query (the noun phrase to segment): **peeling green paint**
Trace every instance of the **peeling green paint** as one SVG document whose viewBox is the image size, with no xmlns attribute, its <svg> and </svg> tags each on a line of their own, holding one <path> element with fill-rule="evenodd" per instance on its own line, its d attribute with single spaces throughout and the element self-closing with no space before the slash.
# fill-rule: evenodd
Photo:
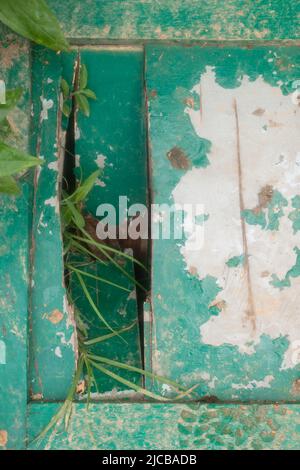
<svg viewBox="0 0 300 470">
<path fill-rule="evenodd" d="M 288 217 L 292 222 L 294 233 L 298 232 L 300 229 L 300 196 L 298 195 L 296 195 L 292 200 L 292 206 L 295 210 L 291 211 Z"/>
<path fill-rule="evenodd" d="M 280 218 L 284 216 L 284 212 L 283 208 L 288 206 L 288 202 L 286 198 L 278 191 L 274 190 L 272 194 L 272 198 L 266 205 L 266 207 L 258 207 L 251 210 L 247 209 L 242 212 L 242 216 L 245 218 L 246 222 L 252 225 L 260 225 L 262 229 L 271 230 L 279 230 Z"/>
<path fill-rule="evenodd" d="M 236 256 L 233 257 L 229 259 L 226 263 L 227 266 L 231 268 L 233 267 L 234 268 L 240 265 L 244 264 L 245 260 L 245 256 L 243 253 L 242 255 Z"/>
</svg>

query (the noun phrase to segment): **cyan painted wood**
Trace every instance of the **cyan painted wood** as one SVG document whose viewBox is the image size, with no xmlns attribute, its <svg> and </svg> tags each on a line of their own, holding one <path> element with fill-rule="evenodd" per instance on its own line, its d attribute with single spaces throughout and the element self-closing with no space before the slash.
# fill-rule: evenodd
<svg viewBox="0 0 300 470">
<path fill-rule="evenodd" d="M 197 393 L 200 398 L 211 396 L 220 400 L 292 400 L 299 401 L 299 324 L 298 320 L 299 284 L 299 238 L 290 218 L 299 192 L 298 148 L 300 143 L 297 128 L 299 109 L 295 100 L 295 83 L 300 72 L 299 50 L 295 48 L 269 48 L 191 47 L 158 45 L 146 47 L 146 78 L 149 109 L 153 202 L 157 204 L 203 204 L 204 245 L 201 251 L 201 239 L 195 252 L 188 252 L 189 233 L 184 234 L 180 240 L 154 240 L 152 265 L 153 275 L 152 293 L 153 313 L 152 363 L 154 372 L 169 376 L 187 386 L 198 385 Z M 239 129 L 236 123 L 239 109 Z"/>
<path fill-rule="evenodd" d="M 107 39 L 120 40 L 204 40 L 246 40 L 282 40 L 299 39 L 299 4 L 291 0 L 246 1 L 234 0 L 230 2 L 223 0 L 165 0 L 159 1 L 147 0 L 142 2 L 134 0 L 102 0 L 88 0 L 83 3 L 79 3 L 75 0 L 68 0 L 62 4 L 56 0 L 49 0 L 49 4 L 58 16 L 64 30 L 70 38 L 85 40 L 103 40 Z"/>
<path fill-rule="evenodd" d="M 31 210 L 30 204 L 31 198 L 31 186 L 28 180 L 22 184 L 22 195 L 16 198 L 0 195 L 0 351 L 0 392 L 1 396 L 0 405 L 0 449 L 24 448 L 25 444 L 26 427 L 27 381 L 28 303 L 29 255 Z M 12 34 L 5 28 L 0 26 L 1 45 L 0 50 L 0 79 L 5 81 L 7 89 L 18 87 L 23 87 L 23 96 L 17 107 L 9 116 L 15 132 L 7 139 L 7 143 L 17 145 L 28 151 L 30 108 L 29 96 L 30 84 L 29 61 L 29 44 Z"/>
<path fill-rule="evenodd" d="M 76 341 L 72 309 L 68 305 L 64 283 L 64 276 L 62 239 L 60 219 L 60 185 L 62 169 L 62 157 L 64 144 L 60 129 L 61 114 L 60 107 L 60 84 L 62 69 L 60 56 L 39 47 L 32 49 L 32 134 L 31 139 L 32 153 L 41 157 L 44 161 L 42 167 L 36 170 L 34 181 L 32 241 L 32 275 L 31 288 L 29 354 L 30 362 L 29 385 L 31 399 L 57 400 L 64 399 L 69 389 L 75 368 Z"/>
<path fill-rule="evenodd" d="M 137 449 L 154 450 L 195 450 L 276 450 L 283 449 L 290 450 L 299 448 L 300 405 L 223 405 L 205 404 L 190 406 L 182 404 L 151 404 L 133 403 L 105 404 L 92 404 L 87 411 L 85 404 L 74 404 L 72 417 L 67 433 L 61 427 L 42 441 L 32 444 L 29 448 L 52 449 L 72 449 L 133 450 Z M 58 408 L 58 404 L 29 405 L 29 441 L 33 440 L 41 431 L 46 421 L 50 420 Z"/>
</svg>

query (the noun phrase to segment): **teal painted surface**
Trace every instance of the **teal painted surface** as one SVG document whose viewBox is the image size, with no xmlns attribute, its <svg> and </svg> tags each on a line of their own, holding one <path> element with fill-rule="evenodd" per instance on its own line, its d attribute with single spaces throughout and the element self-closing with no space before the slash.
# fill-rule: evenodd
<svg viewBox="0 0 300 470">
<path fill-rule="evenodd" d="M 30 213 L 31 188 L 28 182 L 22 182 L 22 194 L 19 198 L 0 196 L 0 337 L 1 349 L 0 372 L 0 449 L 22 448 L 25 444 L 26 424 L 27 378 L 27 329 L 28 307 L 29 247 L 31 211 Z M 29 98 L 30 85 L 28 43 L 11 34 L 0 25 L 0 79 L 4 79 L 8 88 L 22 86 L 24 90 L 23 97 L 15 110 L 10 114 L 10 118 L 14 124 L 17 131 L 17 137 L 10 135 L 7 142 L 17 144 L 26 151 L 28 147 L 28 135 L 30 111 Z"/>
<path fill-rule="evenodd" d="M 75 0 L 69 0 L 62 4 L 56 0 L 49 0 L 49 5 L 57 15 L 63 28 L 71 38 L 96 39 L 123 39 L 127 40 L 142 39 L 172 40 L 239 39 L 269 40 L 276 39 L 299 39 L 299 4 L 290 0 L 261 0 L 254 2 L 250 0 L 233 0 L 229 2 L 224 0 L 187 0 L 183 2 L 179 0 L 165 0 L 157 2 L 150 0 L 139 2 L 132 0 L 104 0 L 100 2 L 96 0 L 89 0 L 80 4 Z"/>
<path fill-rule="evenodd" d="M 29 385 L 31 398 L 36 399 L 55 400 L 64 399 L 69 389 L 75 368 L 75 347 L 76 343 L 72 311 L 68 307 L 64 285 L 62 241 L 59 208 L 62 142 L 60 132 L 60 112 L 59 105 L 60 83 L 62 68 L 59 55 L 41 48 L 34 48 L 32 52 L 33 100 L 32 135 L 31 141 L 32 152 L 43 158 L 45 163 L 35 174 L 35 188 L 33 206 L 33 220 L 32 257 L 33 269 L 31 285 L 31 299 L 29 351 L 30 358 Z"/>
<path fill-rule="evenodd" d="M 196 415 L 184 406 L 124 404 L 102 405 L 101 413 L 95 404 L 91 413 L 87 413 L 84 405 L 76 405 L 71 432 L 57 437 L 49 444 L 55 448 L 98 448 L 123 448 L 125 444 L 130 448 L 156 448 L 159 436 L 161 448 L 244 448 L 299 448 L 299 406 L 254 406 L 247 407 L 206 405 Z M 48 1 L 60 17 L 61 21 L 70 37 L 85 41 L 117 40 L 236 39 L 270 40 L 299 38 L 299 5 L 295 2 L 278 1 L 258 2 L 252 12 L 253 2 L 200 2 L 173 2 L 91 1 L 82 4 L 69 0 L 62 4 L 56 0 Z M 1 276 L 5 279 L 0 284 L 0 302 L 2 335 L 0 340 L 6 344 L 5 358 L 2 350 L 0 362 L 8 362 L 5 366 L 0 363 L 0 388 L 2 396 L 0 415 L 0 447 L 19 448 L 24 445 L 27 388 L 26 379 L 27 290 L 28 286 L 28 229 L 31 225 L 31 190 L 23 184 L 23 197 L 15 201 L 4 198 L 0 201 L 1 221 L 0 236 L 5 240 L 0 250 Z M 191 312 L 194 307 L 193 302 L 183 295 L 190 290 L 200 297 L 205 315 L 217 314 L 217 307 L 212 307 L 208 313 L 207 305 L 214 299 L 217 290 L 213 279 L 209 278 L 200 284 L 193 276 L 187 276 L 181 285 L 183 264 L 176 246 L 156 247 L 155 256 L 172 259 L 172 284 L 168 271 L 162 266 L 160 282 L 155 284 L 155 304 L 160 309 L 175 309 L 183 305 Z M 8 41 L 1 41 L 0 61 L 11 84 L 24 84 L 25 92 L 21 106 L 13 115 L 21 134 L 19 145 L 28 148 L 29 98 L 29 56 L 26 42 L 9 36 Z M 270 372 L 279 367 L 288 344 L 284 337 L 274 341 L 264 336 L 248 367 L 265 373 L 267 364 Z M 32 404 L 30 408 L 30 437 L 34 436 L 47 424 L 55 409 L 55 404 Z M 192 149 L 191 160 L 198 165 L 208 164 L 209 142 L 194 144 L 190 129 L 186 126 L 187 149 Z M 61 307 L 64 290 L 60 284 L 59 295 L 44 307 L 42 303 L 44 282 L 47 277 L 44 270 L 37 275 L 38 284 L 37 303 L 48 317 L 53 305 Z M 279 373 L 275 387 L 288 396 L 293 385 L 296 394 L 292 398 L 297 400 L 297 371 Z M 187 327 L 194 327 L 191 321 L 181 322 L 174 316 L 177 323 L 175 334 L 165 321 L 168 342 L 184 335 Z M 212 367 L 219 373 L 225 353 L 230 356 L 236 349 L 224 347 L 221 354 L 209 347 L 203 349 L 203 355 L 217 355 Z M 56 241 L 54 253 L 61 257 L 61 243 L 58 236 L 57 217 L 50 214 L 50 221 L 54 224 Z M 169 307 L 161 295 L 161 284 L 177 291 L 177 298 L 169 297 Z M 46 355 L 50 352 L 54 341 L 47 341 L 58 331 L 58 327 L 50 325 L 50 330 L 46 328 Z M 55 171 L 45 168 L 44 175 L 50 183 L 49 197 L 54 196 Z M 297 199 L 294 199 L 290 219 L 294 232 L 298 231 Z M 293 75 L 292 70 L 280 70 L 278 79 L 289 77 L 286 91 L 291 91 L 290 85 L 297 74 Z M 178 98 L 185 96 L 192 82 L 191 77 L 184 77 L 185 89 L 180 91 Z M 269 75 L 264 64 L 264 79 L 276 84 L 272 77 L 273 67 L 270 63 Z M 187 353 L 187 361 L 192 367 L 199 359 Z M 226 394 L 231 382 L 227 377 L 220 392 Z M 170 167 L 164 167 L 167 186 L 171 177 Z M 163 184 L 156 192 L 162 191 L 161 200 L 169 195 Z M 161 86 L 170 74 L 161 69 Z M 209 391 L 202 382 L 199 387 L 201 396 Z M 185 58 L 181 58 L 182 74 L 187 70 Z M 86 431 L 87 425 L 92 427 L 96 440 Z M 45 245 L 50 246 L 49 233 L 45 230 L 46 240 Z M 54 394 L 57 383 L 53 381 L 49 386 Z M 7 282 L 11 282 L 10 298 L 7 293 Z M 248 392 L 246 398 L 253 397 L 256 391 Z M 259 56 L 256 62 L 258 68 L 252 75 L 259 73 Z M 53 96 L 53 84 L 46 83 Z M 234 75 L 232 84 L 236 86 L 238 77 Z M 108 416 L 105 422 L 99 421 L 104 414 Z M 45 257 L 38 262 L 46 267 Z M 62 274 L 61 269 L 57 277 L 61 284 Z M 52 127 L 49 136 L 55 141 Z M 41 387 L 36 386 L 35 391 L 40 394 Z M 219 79 L 222 84 L 222 70 L 221 66 Z M 46 195 L 42 193 L 40 199 L 41 204 Z M 46 324 L 39 319 L 41 328 Z M 241 374 L 236 365 L 235 373 Z M 175 367 L 181 368 L 180 364 L 175 362 Z M 167 152 L 173 148 L 166 145 Z M 271 349 L 275 355 L 268 356 Z M 293 276 L 287 276 L 292 283 Z M 102 433 L 98 440 L 99 428 Z M 53 320 L 61 317 L 54 315 Z M 20 356 L 20 362 L 14 359 Z"/>
<path fill-rule="evenodd" d="M 201 338 L 200 329 L 212 316 L 218 316 L 223 306 L 215 302 L 217 295 L 223 292 L 216 279 L 208 272 L 206 276 L 200 279 L 190 266 L 186 264 L 179 250 L 186 240 L 155 240 L 153 245 L 152 276 L 153 327 L 152 344 L 153 371 L 169 375 L 183 384 L 190 386 L 198 384 L 197 392 L 199 397 L 214 396 L 221 400 L 299 400 L 299 391 L 295 384 L 299 378 L 299 366 L 296 361 L 293 367 L 282 367 L 285 356 L 292 340 L 284 333 L 278 333 L 273 336 L 262 333 L 252 353 L 242 353 L 236 345 L 228 343 L 217 346 L 205 343 Z M 191 91 L 203 75 L 207 67 L 213 67 L 217 85 L 227 90 L 240 88 L 243 76 L 247 75 L 251 83 L 261 75 L 264 81 L 274 87 L 280 87 L 284 96 L 293 92 L 293 84 L 299 74 L 299 51 L 295 48 L 258 48 L 250 49 L 220 47 L 166 47 L 162 46 L 147 46 L 146 80 L 149 103 L 153 201 L 158 204 L 174 202 L 172 192 L 186 173 L 192 168 L 203 168 L 203 179 L 210 164 L 211 141 L 197 136 L 186 111 L 190 105 L 195 112 L 201 112 L 199 98 L 195 91 Z M 291 210 L 287 203 L 281 198 L 275 212 L 276 219 L 270 230 L 276 231 L 284 208 L 285 219 Z M 298 274 L 298 255 L 295 263 L 282 282 L 286 285 L 293 282 Z M 181 167 L 173 159 L 173 167 L 169 155 L 178 155 L 179 148 L 188 163 Z M 272 200 L 262 212 L 269 211 L 269 223 L 272 218 Z M 270 384 L 259 383 L 267 377 L 273 377 Z M 221 190 L 215 197 L 225 198 Z M 192 188 L 187 186 L 186 191 L 191 193 Z M 298 191 L 294 186 L 294 198 Z M 214 132 L 218 135 L 218 124 Z M 275 55 L 276 60 L 268 60 Z M 209 220 L 215 214 L 209 214 Z"/>
<path fill-rule="evenodd" d="M 94 354 L 140 368 L 142 367 L 140 345 L 135 287 L 132 281 L 110 263 L 106 266 L 86 258 L 79 257 L 74 255 L 74 261 L 78 260 L 78 269 L 122 287 L 123 289 L 86 277 L 84 281 L 96 305 L 110 327 L 115 331 L 130 327 L 126 332 L 120 332 L 119 335 L 101 342 L 89 348 L 89 353 Z M 87 341 L 113 333 L 110 328 L 105 326 L 97 316 L 85 296 L 74 273 L 71 277 L 70 291 L 71 296 L 80 312 L 88 333 Z M 95 369 L 94 373 L 97 385 L 93 384 L 91 392 L 93 399 L 101 399 L 101 395 L 107 392 L 113 398 L 117 398 L 116 393 L 128 389 L 126 386 Z M 128 380 L 141 386 L 141 375 L 119 369 L 115 367 L 107 367 L 113 372 Z M 132 277 L 134 276 L 132 262 L 122 259 L 118 260 L 125 271 Z"/>
<path fill-rule="evenodd" d="M 180 404 L 106 404 L 91 405 L 88 412 L 84 404 L 75 404 L 68 433 L 59 428 L 39 444 L 39 449 L 74 449 L 133 450 L 137 449 L 158 450 L 184 449 L 225 450 L 238 450 L 299 449 L 300 405 L 199 405 L 191 407 Z M 54 404 L 42 405 L 34 404 L 29 406 L 29 442 L 38 435 L 43 427 L 43 423 L 49 419 L 57 409 L 58 405 Z M 37 449 L 36 443 L 30 447 Z"/>
<path fill-rule="evenodd" d="M 80 62 L 86 65 L 88 72 L 88 87 L 96 93 L 97 101 L 90 100 L 91 113 L 89 117 L 85 117 L 82 113 L 78 113 L 77 119 L 78 131 L 78 140 L 76 140 L 76 150 L 77 160 L 85 178 L 99 167 L 102 171 L 97 185 L 91 193 L 87 202 L 87 210 L 96 215 L 97 207 L 102 203 L 110 203 L 116 208 L 117 216 L 116 225 L 119 225 L 119 196 L 127 196 L 128 206 L 135 203 L 145 204 L 147 195 L 147 165 L 144 126 L 143 69 L 143 51 L 126 49 L 121 50 L 80 50 Z M 123 219 L 127 214 L 120 214 Z"/>
</svg>

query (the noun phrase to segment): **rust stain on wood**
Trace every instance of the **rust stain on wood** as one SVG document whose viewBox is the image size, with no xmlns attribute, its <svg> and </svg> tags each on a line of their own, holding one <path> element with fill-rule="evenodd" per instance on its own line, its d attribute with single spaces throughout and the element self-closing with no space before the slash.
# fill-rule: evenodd
<svg viewBox="0 0 300 470">
<path fill-rule="evenodd" d="M 57 309 L 56 309 L 52 311 L 51 315 L 48 316 L 48 320 L 52 323 L 54 324 L 58 324 L 63 318 L 64 314 Z"/>
<path fill-rule="evenodd" d="M 167 156 L 173 167 L 173 168 L 186 170 L 190 167 L 190 163 L 189 159 L 181 148 L 174 146 L 167 154 Z"/>
<path fill-rule="evenodd" d="M 0 445 L 1 447 L 5 447 L 7 443 L 8 439 L 8 434 L 6 430 L 0 430 Z"/>
</svg>

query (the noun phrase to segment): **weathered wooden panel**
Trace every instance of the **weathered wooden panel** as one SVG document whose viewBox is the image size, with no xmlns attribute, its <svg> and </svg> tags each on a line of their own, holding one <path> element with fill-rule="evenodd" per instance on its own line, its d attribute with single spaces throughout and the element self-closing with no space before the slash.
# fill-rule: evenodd
<svg viewBox="0 0 300 470">
<path fill-rule="evenodd" d="M 59 182 L 61 177 L 62 149 L 63 144 L 60 133 L 60 110 L 59 101 L 61 73 L 62 69 L 60 57 L 53 52 L 37 47 L 32 50 L 33 57 L 32 68 L 33 82 L 32 135 L 31 139 L 32 153 L 37 155 L 45 161 L 44 165 L 36 171 L 34 183 L 32 250 L 32 277 L 30 311 L 30 366 L 29 375 L 30 397 L 34 399 L 57 400 L 65 398 L 74 374 L 76 351 L 74 325 L 72 311 L 68 306 L 64 284 L 64 274 L 60 217 L 60 203 Z"/>
<path fill-rule="evenodd" d="M 102 404 L 92 404 L 88 411 L 84 404 L 74 404 L 73 413 L 68 433 L 58 429 L 40 443 L 39 448 L 46 449 L 83 449 L 122 450 L 131 449 L 168 450 L 175 449 L 234 450 L 247 449 L 251 450 L 286 449 L 299 449 L 299 439 L 300 411 L 299 405 L 201 405 L 190 407 L 180 404 Z M 43 428 L 45 422 L 50 419 L 58 408 L 57 404 L 34 404 L 29 406 L 29 441 L 35 438 Z M 37 448 L 37 443 L 31 448 Z"/>
<path fill-rule="evenodd" d="M 256 40 L 285 39 L 299 39 L 299 4 L 290 0 L 270 0 L 266 1 L 236 0 L 229 1 L 219 0 L 162 0 L 158 1 L 148 0 L 139 1 L 133 0 L 89 0 L 80 3 L 75 0 L 69 0 L 62 3 L 55 0 L 47 1 L 57 15 L 69 37 L 100 40 L 105 39 L 131 40 L 138 39 L 176 40 L 211 39 L 215 40 L 226 39 L 252 39 Z"/>
<path fill-rule="evenodd" d="M 0 397 L 0 448 L 24 448 L 26 431 L 25 425 L 27 394 L 27 343 L 29 256 L 30 224 L 31 215 L 30 210 L 31 191 L 28 182 L 23 182 L 22 187 L 22 195 L 17 198 L 0 195 Z M 7 142 L 16 145 L 16 141 L 24 150 L 28 150 L 28 135 L 30 115 L 29 92 L 30 88 L 29 55 L 28 43 L 12 34 L 0 25 L 0 79 L 5 80 L 7 89 L 18 87 L 23 87 L 23 96 L 17 107 L 10 115 L 10 121 L 15 131 L 8 137 Z"/>
<path fill-rule="evenodd" d="M 299 108 L 297 94 L 297 80 L 300 74 L 300 58 L 298 49 L 268 48 L 252 49 L 148 46 L 147 51 L 147 75 L 153 171 L 153 195 L 155 203 L 198 204 L 202 206 L 197 223 L 203 226 L 204 242 L 192 250 L 193 233 L 186 232 L 182 240 L 154 240 L 153 257 L 153 301 L 154 313 L 153 370 L 166 374 L 169 370 L 174 378 L 189 385 L 199 384 L 199 396 L 213 395 L 222 400 L 299 400 L 299 344 L 300 326 L 298 313 L 300 277 L 299 202 L 300 198 L 299 135 Z"/>
<path fill-rule="evenodd" d="M 85 178 L 97 169 L 101 169 L 101 175 L 87 202 L 87 209 L 96 216 L 97 207 L 102 203 L 112 204 L 115 208 L 118 216 L 119 196 L 126 196 L 128 200 L 128 206 L 137 203 L 145 204 L 147 197 L 147 165 L 144 123 L 143 63 L 144 57 L 142 47 L 100 47 L 102 48 L 80 49 L 80 62 L 86 65 L 88 72 L 88 87 L 94 91 L 97 97 L 96 101 L 90 100 L 91 112 L 89 118 L 78 112 L 76 138 L 76 160 Z"/>
</svg>

